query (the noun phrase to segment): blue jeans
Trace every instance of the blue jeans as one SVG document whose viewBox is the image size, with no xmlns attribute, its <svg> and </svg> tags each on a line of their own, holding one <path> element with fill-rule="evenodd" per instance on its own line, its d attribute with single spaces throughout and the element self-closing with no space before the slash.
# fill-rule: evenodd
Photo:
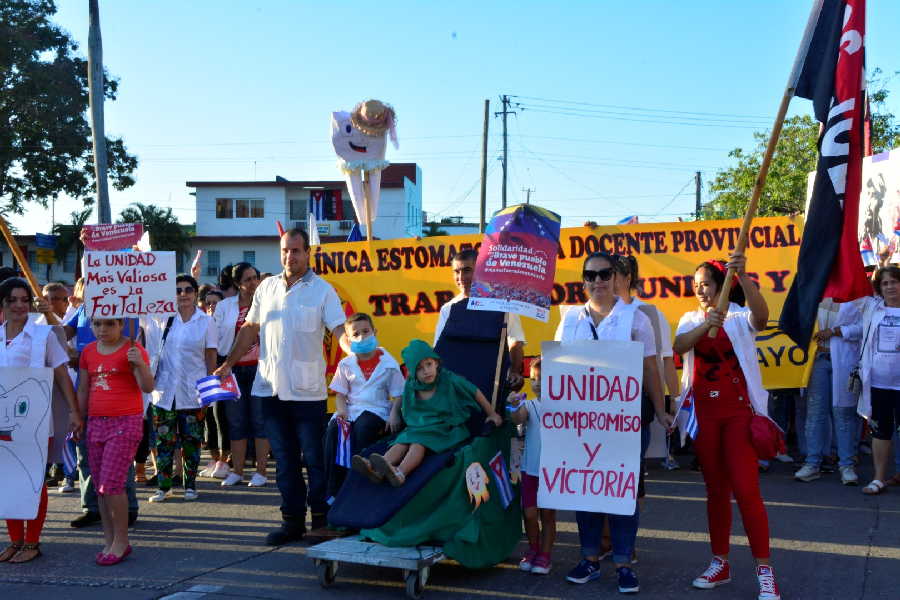
<svg viewBox="0 0 900 600">
<path fill-rule="evenodd" d="M 81 503 L 82 512 L 99 513 L 99 505 L 88 462 L 86 442 L 87 438 L 87 423 L 85 419 L 85 427 L 76 446 L 76 455 Z M 125 485 L 129 513 L 138 513 L 138 504 L 135 486 L 135 471 L 133 463 L 129 468 Z"/>
<path fill-rule="evenodd" d="M 281 511 L 284 520 L 305 522 L 307 503 L 314 517 L 326 515 L 328 508 L 325 498 L 326 486 L 323 439 L 325 427 L 326 401 L 281 401 L 277 396 L 261 398 L 266 436 L 269 440 L 276 463 L 276 482 L 282 497 Z M 309 483 L 308 491 L 301 472 L 301 453 L 305 462 Z"/>
<path fill-rule="evenodd" d="M 852 466 L 858 443 L 860 423 L 854 406 L 843 407 L 833 406 L 832 381 L 832 365 L 830 355 L 820 353 L 815 357 L 807 394 L 806 439 L 807 452 L 805 464 L 816 467 L 820 466 L 824 455 L 831 452 L 832 431 L 836 437 L 840 467 Z"/>
<path fill-rule="evenodd" d="M 237 365 L 232 370 L 237 380 L 240 392 L 240 396 L 236 401 L 223 402 L 228 423 L 229 439 L 239 441 L 255 438 L 260 439 L 266 437 L 263 420 L 262 401 L 260 397 L 252 396 L 250 392 L 257 370 L 257 365 Z"/>
<path fill-rule="evenodd" d="M 578 528 L 582 557 L 598 556 L 600 552 L 604 522 L 608 517 L 613 554 L 613 563 L 629 565 L 634 551 L 639 522 L 639 505 L 636 501 L 634 514 L 629 516 L 581 511 L 576 511 L 576 520 Z M 640 456 L 643 457 L 650 443 L 650 422 L 645 428 L 642 424 Z M 640 467 L 641 473 L 638 479 L 643 479 L 644 464 L 642 459 Z"/>
</svg>

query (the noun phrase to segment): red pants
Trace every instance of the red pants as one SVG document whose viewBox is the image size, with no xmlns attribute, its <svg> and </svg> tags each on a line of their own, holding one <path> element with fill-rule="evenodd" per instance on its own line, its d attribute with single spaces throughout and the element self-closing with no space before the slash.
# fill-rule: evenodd
<svg viewBox="0 0 900 600">
<path fill-rule="evenodd" d="M 34 544 L 39 542 L 42 530 L 46 517 L 48 505 L 48 494 L 46 485 L 44 485 L 41 492 L 39 508 L 36 518 L 31 520 L 6 520 L 9 538 L 11 542 L 16 543 Z"/>
<path fill-rule="evenodd" d="M 732 516 L 731 497 L 733 493 L 738 505 L 754 558 L 765 559 L 770 557 L 768 518 L 760 493 L 757 456 L 750 440 L 750 422 L 752 414 L 746 401 L 720 397 L 699 399 L 697 406 L 699 432 L 694 447 L 700 463 L 707 490 L 707 515 L 713 555 L 728 555 Z"/>
</svg>

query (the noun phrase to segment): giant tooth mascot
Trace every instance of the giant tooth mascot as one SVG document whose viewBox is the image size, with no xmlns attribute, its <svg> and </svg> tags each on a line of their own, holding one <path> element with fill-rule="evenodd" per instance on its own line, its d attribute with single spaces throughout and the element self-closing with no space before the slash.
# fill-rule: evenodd
<svg viewBox="0 0 900 600">
<path fill-rule="evenodd" d="M 372 224 L 376 216 L 380 194 L 381 171 L 391 163 L 385 159 L 386 147 L 386 136 L 389 135 L 394 146 L 398 147 L 395 125 L 396 117 L 393 107 L 378 100 L 367 100 L 356 105 L 352 112 L 337 111 L 332 113 L 332 142 L 338 158 L 339 167 L 345 175 L 351 199 L 358 221 L 366 224 L 367 239 L 372 240 Z"/>
</svg>

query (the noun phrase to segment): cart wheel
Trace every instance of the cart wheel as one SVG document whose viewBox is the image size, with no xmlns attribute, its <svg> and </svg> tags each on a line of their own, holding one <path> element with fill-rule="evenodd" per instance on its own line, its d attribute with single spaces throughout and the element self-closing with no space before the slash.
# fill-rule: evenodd
<svg viewBox="0 0 900 600">
<path fill-rule="evenodd" d="M 338 565 L 337 561 L 329 561 L 316 559 L 315 563 L 319 582 L 322 588 L 326 588 L 331 586 L 335 582 Z"/>
<path fill-rule="evenodd" d="M 418 600 L 422 597 L 429 573 L 429 568 L 426 567 L 418 571 L 410 571 L 406 576 L 406 596 L 414 600 Z"/>
</svg>

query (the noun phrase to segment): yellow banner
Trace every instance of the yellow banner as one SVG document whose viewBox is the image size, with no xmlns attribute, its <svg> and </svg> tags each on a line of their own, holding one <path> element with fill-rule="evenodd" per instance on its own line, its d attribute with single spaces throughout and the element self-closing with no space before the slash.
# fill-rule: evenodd
<svg viewBox="0 0 900 600">
<path fill-rule="evenodd" d="M 427 238 L 329 244 L 315 248 L 310 260 L 314 269 L 335 287 L 347 310 L 372 314 L 380 343 L 399 359 L 401 349 L 414 337 L 432 342 L 439 307 L 457 294 L 449 262 L 458 251 L 480 246 L 481 234 Z M 598 250 L 637 256 L 640 272 L 639 295 L 665 313 L 673 332 L 682 314 L 698 307 L 692 288 L 692 277 L 698 263 L 715 258 L 725 259 L 737 241 L 741 222 L 737 220 L 629 225 L 562 229 L 552 304 L 583 304 L 586 300 L 580 279 L 584 256 Z M 801 387 L 808 350 L 798 347 L 777 329 L 778 316 L 793 278 L 802 230 L 802 220 L 785 217 L 756 218 L 750 234 L 747 270 L 758 283 L 770 309 L 769 327 L 757 336 L 758 357 L 767 389 Z M 526 358 L 540 355 L 540 341 L 551 340 L 560 318 L 559 310 L 553 308 L 548 324 L 522 317 L 527 340 Z M 336 344 L 331 344 L 329 362 L 332 369 L 338 358 Z"/>
</svg>

